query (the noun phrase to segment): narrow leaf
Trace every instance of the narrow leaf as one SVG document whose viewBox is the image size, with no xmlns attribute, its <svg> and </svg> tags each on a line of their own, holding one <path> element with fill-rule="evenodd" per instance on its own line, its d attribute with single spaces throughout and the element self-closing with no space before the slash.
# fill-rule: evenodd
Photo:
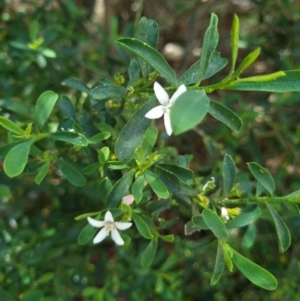
<svg viewBox="0 0 300 301">
<path fill-rule="evenodd" d="M 36 177 L 35 178 L 35 182 L 37 185 L 41 185 L 40 184 L 44 178 L 45 178 L 49 171 L 50 167 L 50 164 L 51 163 L 47 162 L 43 164 L 38 173 Z"/>
<path fill-rule="evenodd" d="M 239 19 L 237 15 L 235 14 L 234 14 L 232 27 L 231 34 L 231 48 L 232 54 L 231 58 L 232 58 L 231 62 L 231 66 L 230 73 L 228 74 L 232 74 L 234 71 L 238 53 L 239 34 Z"/>
<path fill-rule="evenodd" d="M 150 154 L 156 142 L 158 134 L 158 130 L 156 128 L 150 127 L 149 127 L 146 132 L 142 143 L 142 147 L 145 158 L 146 157 Z"/>
<path fill-rule="evenodd" d="M 177 99 L 172 108 L 171 113 L 171 123 L 174 134 L 177 135 L 187 131 L 195 127 L 199 123 L 200 123 L 205 116 L 208 111 L 209 107 L 209 103 L 210 101 L 203 90 L 190 90 L 185 92 Z"/>
<path fill-rule="evenodd" d="M 143 195 L 143 191 L 145 178 L 143 174 L 140 174 L 136 179 L 133 184 L 131 190 L 134 197 L 135 202 L 138 204 L 142 199 Z"/>
<path fill-rule="evenodd" d="M 72 132 L 66 131 L 60 131 L 58 132 L 52 133 L 48 136 L 51 138 L 55 140 L 61 141 L 73 144 L 78 146 L 85 147 L 87 146 L 89 142 L 85 136 L 79 133 Z"/>
<path fill-rule="evenodd" d="M 219 241 L 218 245 L 216 258 L 214 270 L 212 278 L 210 283 L 211 285 L 215 285 L 219 280 L 222 275 L 224 267 L 224 252 L 220 242 Z"/>
<path fill-rule="evenodd" d="M 228 108 L 225 106 L 217 102 L 211 100 L 210 103 L 208 113 L 216 119 L 223 123 L 231 129 L 236 132 L 239 132 L 242 125 L 242 121 L 241 118 Z"/>
<path fill-rule="evenodd" d="M 218 215 L 213 211 L 209 209 L 204 209 L 202 213 L 203 218 L 206 224 L 209 228 L 219 240 L 226 240 L 228 233 L 224 224 Z"/>
<path fill-rule="evenodd" d="M 147 225 L 142 218 L 142 217 L 133 211 L 132 213 L 132 217 L 136 227 L 137 227 L 138 232 L 145 238 L 148 239 L 152 239 L 153 237 L 153 236 L 150 231 L 150 230 Z"/>
<path fill-rule="evenodd" d="M 131 52 L 144 60 L 148 63 L 163 76 L 173 85 L 177 86 L 177 82 L 176 77 L 174 72 L 165 59 L 158 51 L 147 44 L 139 40 L 131 38 L 120 38 L 117 42 L 121 47 Z"/>
<path fill-rule="evenodd" d="M 267 290 L 275 290 L 277 287 L 277 281 L 275 277 L 269 272 L 253 262 L 241 255 L 231 248 L 232 252 L 232 259 L 237 268 L 243 273 L 245 277 L 251 281 L 251 282 L 260 287 Z"/>
<path fill-rule="evenodd" d="M 24 135 L 25 131 L 12 121 L 10 119 L 0 116 L 0 125 L 4 128 L 16 134 L 20 135 Z"/>
<path fill-rule="evenodd" d="M 259 181 L 262 186 L 272 195 L 273 195 L 275 188 L 275 184 L 273 178 L 269 172 L 266 168 L 264 168 L 257 163 L 253 162 L 247 164 L 250 171 L 257 181 Z"/>
<path fill-rule="evenodd" d="M 90 224 L 87 224 L 82 230 L 79 235 L 78 240 L 78 244 L 80 245 L 84 245 L 88 243 L 95 235 L 97 231 L 97 228 L 92 227 Z"/>
<path fill-rule="evenodd" d="M 279 215 L 274 208 L 273 209 L 269 203 L 267 203 L 267 205 L 273 219 L 276 229 L 278 240 L 279 249 L 281 253 L 282 253 L 287 250 L 291 243 L 291 238 L 290 233 L 286 225 L 282 219 Z"/>
<path fill-rule="evenodd" d="M 104 140 L 108 139 L 111 135 L 109 132 L 101 132 L 103 133 L 99 133 L 89 138 L 88 139 L 89 144 L 95 144 L 99 143 Z"/>
<path fill-rule="evenodd" d="M 222 171 L 223 181 L 223 196 L 226 197 L 230 192 L 234 184 L 235 180 L 235 165 L 231 157 L 227 154 L 226 154 L 223 161 Z"/>
<path fill-rule="evenodd" d="M 155 236 L 149 243 L 143 253 L 141 259 L 141 266 L 145 268 L 148 267 L 150 267 L 155 257 L 156 251 L 157 251 L 158 241 L 156 237 Z"/>
<path fill-rule="evenodd" d="M 258 57 L 260 53 L 260 47 L 253 51 L 253 52 L 246 56 L 246 57 L 242 62 L 236 71 L 233 76 L 236 78 L 238 78 L 243 71 L 252 64 L 253 64 Z"/>
</svg>

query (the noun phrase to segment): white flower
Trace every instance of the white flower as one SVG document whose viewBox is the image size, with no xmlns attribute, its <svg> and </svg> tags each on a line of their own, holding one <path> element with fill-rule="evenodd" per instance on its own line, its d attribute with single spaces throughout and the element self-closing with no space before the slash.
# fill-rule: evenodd
<svg viewBox="0 0 300 301">
<path fill-rule="evenodd" d="M 117 229 L 122 230 L 129 229 L 127 228 L 131 227 L 132 223 L 126 222 L 115 222 L 112 215 L 110 211 L 107 211 L 104 218 L 104 221 L 99 221 L 89 217 L 87 218 L 90 225 L 97 228 L 102 228 L 99 232 L 95 237 L 93 241 L 94 244 L 99 243 L 106 238 L 109 234 L 111 231 L 111 236 L 114 241 L 117 245 L 121 245 L 125 244 Z"/>
<path fill-rule="evenodd" d="M 172 130 L 170 118 L 170 112 L 171 108 L 180 95 L 184 93 L 187 89 L 186 89 L 185 85 L 182 84 L 176 91 L 170 99 L 167 93 L 159 83 L 155 82 L 154 85 L 154 91 L 157 98 L 161 105 L 155 107 L 148 112 L 146 113 L 145 117 L 151 119 L 156 119 L 162 117 L 164 114 L 164 122 L 167 134 L 170 136 L 172 134 Z"/>
<path fill-rule="evenodd" d="M 230 219 L 228 215 L 228 212 L 226 208 L 224 207 L 222 207 L 221 210 L 221 214 L 222 218 L 223 218 L 227 221 Z"/>
</svg>

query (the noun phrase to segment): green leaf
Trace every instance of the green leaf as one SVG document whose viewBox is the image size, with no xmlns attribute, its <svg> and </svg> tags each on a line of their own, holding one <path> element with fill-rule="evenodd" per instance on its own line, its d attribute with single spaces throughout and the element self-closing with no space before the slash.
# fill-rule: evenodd
<svg viewBox="0 0 300 301">
<path fill-rule="evenodd" d="M 257 235 L 256 225 L 252 223 L 251 225 L 250 223 L 246 230 L 243 236 L 241 244 L 242 247 L 248 249 L 252 248 L 255 242 Z"/>
<path fill-rule="evenodd" d="M 78 171 L 79 170 L 69 163 L 63 160 L 59 159 L 57 159 L 56 162 L 59 168 L 67 180 L 73 185 L 77 187 L 81 187 L 85 185 L 86 184 L 86 180 L 84 176 Z"/>
<path fill-rule="evenodd" d="M 192 222 L 197 228 L 205 230 L 209 230 L 210 229 L 206 224 L 204 220 L 202 215 L 194 215 L 192 218 Z"/>
<path fill-rule="evenodd" d="M 160 235 L 160 238 L 165 241 L 170 243 L 174 242 L 174 235 L 172 234 L 168 235 Z"/>
<path fill-rule="evenodd" d="M 116 131 L 111 125 L 104 123 L 100 124 L 99 123 L 98 129 L 99 131 L 104 132 L 108 132 L 112 135 L 111 136 L 115 138 L 116 136 Z"/>
<path fill-rule="evenodd" d="M 112 86 L 99 86 L 92 89 L 91 92 L 92 97 L 97 100 L 110 99 L 110 98 L 115 99 L 122 99 L 124 98 L 126 94 L 126 90 L 124 87 Z"/>
<path fill-rule="evenodd" d="M 135 180 L 132 186 L 132 188 L 131 190 L 134 197 L 135 202 L 138 204 L 142 199 L 143 195 L 143 191 L 145 178 L 143 174 L 140 174 Z"/>
<path fill-rule="evenodd" d="M 216 258 L 214 270 L 212 278 L 210 283 L 211 285 L 215 285 L 219 280 L 222 275 L 224 267 L 224 253 L 223 248 L 220 242 L 218 242 L 218 245 Z"/>
<path fill-rule="evenodd" d="M 84 147 L 88 146 L 89 141 L 88 140 L 85 136 L 79 133 L 66 131 L 60 131 L 58 132 L 52 133 L 48 136 L 51 138 L 55 140 L 66 142 L 75 145 L 79 146 Z"/>
<path fill-rule="evenodd" d="M 135 170 L 130 170 L 132 171 L 127 172 L 122 178 L 118 180 L 108 194 L 106 198 L 106 203 L 108 207 L 112 208 L 117 207 L 120 203 L 122 199 L 127 193 L 132 182 L 134 174 L 135 174 Z"/>
<path fill-rule="evenodd" d="M 202 79 L 203 80 L 207 79 L 211 77 L 221 70 L 226 66 L 228 62 L 227 59 L 223 58 L 216 52 L 214 52 L 212 56 L 208 67 Z M 199 60 L 194 63 L 178 80 L 178 85 L 184 84 L 187 86 L 191 85 L 197 82 L 199 77 L 200 58 Z"/>
<path fill-rule="evenodd" d="M 209 228 L 219 240 L 226 240 L 228 233 L 226 228 L 225 225 L 217 214 L 213 211 L 209 209 L 204 209 L 202 213 L 203 218 L 206 224 Z"/>
<path fill-rule="evenodd" d="M 233 265 L 231 257 L 232 257 L 232 252 L 230 247 L 226 244 L 223 247 L 224 257 L 225 263 L 229 271 L 232 272 L 233 270 Z"/>
<path fill-rule="evenodd" d="M 146 223 L 141 216 L 137 214 L 137 213 L 133 211 L 132 214 L 132 218 L 138 231 L 144 238 L 148 239 L 152 239 L 153 237 L 153 236 L 150 231 Z"/>
<path fill-rule="evenodd" d="M 135 60 L 131 60 L 128 69 L 129 80 L 128 84 L 129 86 L 138 81 L 139 79 L 139 66 L 137 61 Z"/>
<path fill-rule="evenodd" d="M 192 188 L 188 185 L 182 182 L 177 176 L 172 173 L 165 170 L 158 166 L 156 166 L 155 169 L 155 173 L 161 182 L 166 186 L 168 190 L 178 195 L 195 196 L 197 196 L 197 192 Z"/>
<path fill-rule="evenodd" d="M 275 92 L 279 93 L 280 92 L 300 92 L 300 70 L 289 70 L 291 71 L 286 71 L 279 73 L 272 74 L 268 75 L 258 76 L 250 78 L 246 78 L 242 80 L 238 80 L 233 82 L 229 85 L 224 88 L 229 90 L 252 91 L 256 91 Z"/>
<path fill-rule="evenodd" d="M 158 134 L 158 130 L 156 128 L 150 127 L 149 127 L 146 132 L 142 143 L 142 147 L 145 158 L 146 157 L 150 154 L 156 142 Z"/>
<path fill-rule="evenodd" d="M 210 101 L 203 90 L 190 90 L 185 92 L 177 99 L 172 108 L 170 113 L 171 121 L 172 128 L 175 135 L 180 134 L 195 127 L 205 116 L 208 111 L 209 107 L 209 103 Z"/>
<path fill-rule="evenodd" d="M 257 163 L 253 162 L 249 162 L 251 163 L 247 163 L 249 169 L 252 174 L 259 183 L 272 195 L 273 195 L 275 188 L 275 184 L 273 178 L 269 172 L 266 168 L 264 168 Z"/>
<path fill-rule="evenodd" d="M 13 147 L 8 153 L 4 161 L 4 170 L 7 175 L 11 178 L 15 177 L 21 174 L 23 171 L 27 163 L 30 150 L 30 147 L 32 143 L 32 141 L 27 140 Z"/>
<path fill-rule="evenodd" d="M 223 123 L 231 129 L 236 132 L 239 132 L 242 125 L 242 121 L 241 118 L 228 108 L 225 106 L 217 102 L 211 100 L 209 106 L 208 113 L 216 119 Z"/>
<path fill-rule="evenodd" d="M 58 106 L 62 112 L 66 117 L 75 119 L 76 117 L 75 109 L 73 104 L 72 102 L 67 96 L 63 95 L 63 96 L 59 98 L 58 105 Z"/>
<path fill-rule="evenodd" d="M 109 132 L 101 132 L 103 133 L 99 133 L 89 138 L 88 139 L 88 143 L 91 144 L 95 144 L 99 143 L 104 140 L 108 139 L 111 135 Z"/>
<path fill-rule="evenodd" d="M 280 252 L 282 253 L 288 249 L 291 243 L 291 238 L 290 233 L 286 225 L 275 209 L 271 207 L 269 203 L 267 203 L 267 205 L 273 219 L 276 229 L 276 231 L 278 239 L 278 243 Z"/>
<path fill-rule="evenodd" d="M 137 30 L 136 38 L 154 48 L 156 48 L 159 34 L 159 29 L 157 24 L 154 20 L 150 19 L 145 18 L 147 17 L 142 17 L 139 22 L 139 24 Z M 141 70 L 143 77 L 146 81 L 148 81 L 150 73 L 152 73 L 154 70 L 146 61 L 140 58 L 138 58 L 138 60 Z"/>
<path fill-rule="evenodd" d="M 179 165 L 167 164 L 162 163 L 164 164 L 160 164 L 156 165 L 158 166 L 169 172 L 173 173 L 175 175 L 183 182 L 188 183 L 192 181 L 194 177 L 194 173 L 192 170 L 178 166 Z"/>
<path fill-rule="evenodd" d="M 234 71 L 238 53 L 239 35 L 239 19 L 237 15 L 235 14 L 234 14 L 232 27 L 231 34 L 231 49 L 232 53 L 231 58 L 232 58 L 231 63 L 231 68 L 229 74 L 231 75 Z"/>
<path fill-rule="evenodd" d="M 267 290 L 275 290 L 277 287 L 277 281 L 275 277 L 269 272 L 258 265 L 254 263 L 237 252 L 231 248 L 232 252 L 232 259 L 237 268 L 243 273 L 245 277 L 251 281 L 251 282 L 260 287 Z"/>
<path fill-rule="evenodd" d="M 86 84 L 81 81 L 77 79 L 74 79 L 70 78 L 65 80 L 61 83 L 64 85 L 74 89 L 85 93 L 89 95 L 91 95 L 91 90 Z"/>
<path fill-rule="evenodd" d="M 98 159 L 101 164 L 105 164 L 106 163 L 108 159 L 110 154 L 110 150 L 109 147 L 105 147 L 107 146 L 103 147 L 99 150 L 98 155 Z"/>
<path fill-rule="evenodd" d="M 25 131 L 12 121 L 10 119 L 0 116 L 0 125 L 4 128 L 16 134 L 20 135 L 24 135 L 25 133 Z"/>
<path fill-rule="evenodd" d="M 20 300 L 25 301 L 42 301 L 44 297 L 44 294 L 42 290 L 36 289 L 30 289 L 30 290 L 23 294 L 23 298 Z"/>
<path fill-rule="evenodd" d="M 254 62 L 258 57 L 260 53 L 260 48 L 257 48 L 257 49 L 250 53 L 242 62 L 236 71 L 233 76 L 236 78 L 238 78 L 243 71 L 252 64 L 254 63 Z"/>
<path fill-rule="evenodd" d="M 101 191 L 101 200 L 106 200 L 107 196 L 110 192 L 112 190 L 113 186 L 109 178 L 105 177 L 107 178 L 105 178 L 100 182 L 99 187 L 99 191 Z M 124 196 L 123 194 L 122 197 Z"/>
<path fill-rule="evenodd" d="M 149 170 L 145 170 L 144 174 L 146 179 L 146 180 L 152 189 L 157 195 L 159 198 L 166 199 L 169 197 L 169 192 L 166 186 L 158 179 L 156 175 L 155 175 L 151 172 Z"/>
<path fill-rule="evenodd" d="M 124 163 L 128 163 L 133 157 L 137 148 L 142 145 L 143 139 L 144 141 L 145 134 L 152 120 L 145 118 L 145 114 L 157 104 L 157 101 L 154 99 L 150 100 L 135 113 L 122 129 L 116 142 L 115 149 L 118 159 Z"/>
<path fill-rule="evenodd" d="M 148 63 L 171 83 L 172 85 L 177 86 L 177 81 L 176 76 L 174 72 L 165 59 L 157 50 L 145 43 L 139 40 L 132 38 L 122 38 L 117 41 L 118 45 L 127 50 L 131 52 L 144 60 Z"/>
<path fill-rule="evenodd" d="M 252 223 L 261 215 L 261 211 L 260 207 L 256 204 L 250 204 L 242 210 L 242 211 L 239 215 L 234 218 L 230 220 L 226 223 L 226 228 L 229 229 L 234 228 L 238 228 L 243 227 Z"/>
<path fill-rule="evenodd" d="M 224 158 L 222 167 L 223 185 L 223 196 L 226 197 L 230 192 L 234 184 L 235 180 L 235 165 L 232 158 L 227 153 Z"/>
<path fill-rule="evenodd" d="M 58 98 L 58 94 L 57 94 L 52 91 L 47 91 L 43 93 L 42 93 L 38 99 L 37 102 L 33 116 L 33 120 L 35 124 L 39 125 L 41 129 L 49 117 L 51 113 Z"/>
<path fill-rule="evenodd" d="M 96 162 L 97 163 L 93 163 L 83 168 L 83 174 L 87 175 L 91 175 L 92 174 L 99 170 L 100 166 L 100 163 Z"/>
<path fill-rule="evenodd" d="M 93 227 L 89 224 L 87 224 L 82 230 L 79 235 L 78 240 L 78 244 L 80 245 L 84 245 L 88 243 L 94 236 L 96 233 L 98 229 Z"/>
<path fill-rule="evenodd" d="M 201 82 L 208 67 L 212 56 L 218 44 L 219 38 L 219 36 L 217 26 L 218 22 L 218 18 L 213 12 L 211 15 L 210 24 L 206 32 L 205 33 L 202 48 L 199 67 L 199 72 L 198 81 L 196 82 Z"/>
<path fill-rule="evenodd" d="M 50 163 L 48 162 L 47 162 L 43 164 L 38 173 L 36 177 L 35 178 L 35 183 L 38 185 L 40 185 L 43 179 L 45 178 L 49 171 L 50 167 Z"/>
<path fill-rule="evenodd" d="M 155 256 L 157 249 L 158 244 L 158 240 L 155 236 L 149 243 L 143 253 L 141 259 L 141 266 L 145 268 L 150 267 L 155 257 Z"/>
</svg>

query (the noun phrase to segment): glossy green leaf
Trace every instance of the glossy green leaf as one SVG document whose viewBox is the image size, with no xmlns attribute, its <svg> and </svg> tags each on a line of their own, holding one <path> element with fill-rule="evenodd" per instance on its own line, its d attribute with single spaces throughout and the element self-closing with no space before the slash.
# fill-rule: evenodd
<svg viewBox="0 0 300 301">
<path fill-rule="evenodd" d="M 290 233 L 286 225 L 282 219 L 279 215 L 274 208 L 273 209 L 269 203 L 267 203 L 267 205 L 273 219 L 276 229 L 276 231 L 278 239 L 279 251 L 282 253 L 288 249 L 291 243 L 291 238 Z"/>
<path fill-rule="evenodd" d="M 137 111 L 125 125 L 121 131 L 115 145 L 115 151 L 117 155 L 118 159 L 124 163 L 128 163 L 133 157 L 137 148 L 142 145 L 143 139 L 144 141 L 145 134 L 152 120 L 145 118 L 145 114 L 157 104 L 157 101 L 154 99 L 150 100 Z"/>
<path fill-rule="evenodd" d="M 147 19 L 146 17 L 142 17 L 139 22 L 136 35 L 136 38 L 141 41 L 144 42 L 155 49 L 156 48 L 159 34 L 159 29 L 157 24 L 155 21 L 151 19 Z M 138 60 L 141 70 L 143 77 L 146 81 L 148 80 L 149 76 L 154 70 L 152 66 L 147 63 L 144 59 L 138 58 Z"/>
<path fill-rule="evenodd" d="M 139 79 L 139 66 L 137 61 L 135 60 L 131 60 L 128 69 L 129 80 L 128 84 L 129 86 L 138 81 Z"/>
<path fill-rule="evenodd" d="M 253 162 L 249 163 L 247 163 L 250 171 L 257 181 L 272 195 L 273 195 L 275 188 L 275 184 L 273 178 L 267 169 L 261 166 L 257 163 Z"/>
<path fill-rule="evenodd" d="M 101 164 L 105 164 L 108 159 L 109 159 L 110 151 L 109 147 L 105 147 L 107 146 L 103 147 L 99 150 L 98 155 L 98 159 Z"/>
<path fill-rule="evenodd" d="M 243 236 L 241 244 L 243 248 L 249 249 L 253 247 L 255 243 L 257 235 L 257 232 L 256 225 L 252 223 L 251 225 L 250 223 L 246 230 Z"/>
<path fill-rule="evenodd" d="M 212 278 L 210 283 L 211 285 L 215 285 L 219 280 L 222 275 L 224 268 L 224 253 L 223 248 L 219 242 L 218 244 L 217 253 L 216 258 L 214 270 Z"/>
<path fill-rule="evenodd" d="M 223 182 L 223 196 L 226 197 L 230 192 L 234 184 L 235 180 L 235 165 L 231 156 L 227 154 L 226 154 L 223 160 L 222 170 Z"/>
<path fill-rule="evenodd" d="M 5 158 L 11 149 L 15 146 L 27 140 L 17 140 L 19 141 L 15 141 L 11 143 L 6 144 L 0 147 L 0 159 L 1 159 Z"/>
<path fill-rule="evenodd" d="M 80 245 L 84 245 L 91 241 L 93 237 L 94 237 L 96 233 L 99 229 L 93 227 L 89 224 L 87 224 L 82 230 L 79 235 L 78 240 L 78 244 Z"/>
<path fill-rule="evenodd" d="M 144 174 L 146 179 L 146 180 L 152 189 L 157 195 L 160 198 L 165 199 L 169 197 L 169 192 L 167 188 L 157 177 L 157 176 L 148 170 L 145 170 Z"/>
<path fill-rule="evenodd" d="M 239 19 L 237 15 L 235 14 L 234 14 L 232 27 L 231 32 L 231 68 L 229 74 L 232 74 L 235 68 L 238 52 L 239 36 Z"/>
<path fill-rule="evenodd" d="M 172 234 L 168 234 L 170 235 L 160 235 L 160 238 L 164 241 L 171 243 L 174 242 L 174 235 Z"/>
<path fill-rule="evenodd" d="M 132 186 L 132 188 L 131 190 L 134 197 L 135 202 L 138 204 L 142 199 L 143 195 L 143 191 L 145 178 L 143 174 L 140 174 L 135 180 Z"/>
<path fill-rule="evenodd" d="M 177 81 L 176 76 L 174 72 L 165 59 L 158 51 L 144 42 L 133 38 L 122 38 L 117 41 L 118 45 L 127 50 L 131 52 L 144 60 L 149 64 L 163 76 L 173 85 L 177 86 Z"/>
<path fill-rule="evenodd" d="M 41 183 L 48 173 L 50 168 L 50 164 L 51 163 L 47 162 L 43 164 L 38 173 L 36 177 L 35 178 L 35 183 L 38 185 L 42 184 Z"/>
<path fill-rule="evenodd" d="M 148 226 L 145 222 L 142 217 L 135 212 L 133 210 L 132 214 L 132 218 L 136 227 L 137 227 L 138 232 L 145 238 L 148 239 L 152 239 L 153 237 Z"/>
<path fill-rule="evenodd" d="M 75 109 L 73 104 L 72 102 L 67 96 L 63 95 L 63 96 L 59 98 L 58 105 L 58 106 L 64 115 L 69 118 L 75 119 L 76 117 Z"/>
<path fill-rule="evenodd" d="M 209 103 L 210 101 L 203 90 L 190 90 L 185 92 L 177 99 L 172 108 L 170 116 L 171 118 L 171 123 L 174 134 L 177 135 L 187 131 L 195 127 L 199 123 L 200 123 L 205 116 L 208 111 L 209 107 Z"/>
<path fill-rule="evenodd" d="M 141 258 L 141 266 L 145 268 L 150 267 L 155 257 L 156 251 L 157 251 L 158 241 L 156 237 L 152 239 L 151 240 L 144 251 Z"/>
<path fill-rule="evenodd" d="M 142 147 L 145 158 L 146 157 L 150 154 L 156 142 L 158 134 L 158 130 L 156 128 L 150 127 L 149 127 L 146 132 L 142 143 Z"/>
<path fill-rule="evenodd" d="M 77 187 L 80 187 L 85 185 L 86 184 L 86 180 L 84 176 L 80 173 L 78 169 L 76 168 L 71 164 L 63 160 L 59 159 L 57 159 L 56 162 L 58 166 L 62 173 L 69 182 L 73 185 Z"/>
<path fill-rule="evenodd" d="M 188 183 L 192 181 L 194 177 L 194 173 L 192 170 L 178 166 L 179 165 L 168 164 L 162 163 L 164 164 L 159 164 L 157 165 L 165 170 L 170 172 L 177 176 L 182 182 Z"/>
<path fill-rule="evenodd" d="M 23 294 L 23 296 L 22 301 L 42 301 L 44 297 L 44 294 L 42 290 L 36 289 L 31 289 L 29 290 Z"/>
<path fill-rule="evenodd" d="M 197 228 L 205 230 L 209 230 L 210 229 L 206 224 L 204 220 L 202 215 L 194 215 L 192 218 L 192 222 Z"/>
<path fill-rule="evenodd" d="M 213 211 L 209 209 L 204 209 L 202 213 L 203 218 L 206 224 L 214 234 L 219 240 L 224 240 L 227 238 L 228 234 L 227 230 L 224 223 L 222 221 L 220 217 Z"/>
<path fill-rule="evenodd" d="M 198 82 L 201 82 L 203 78 L 206 71 L 207 70 L 211 60 L 211 58 L 218 44 L 219 38 L 219 36 L 217 26 L 218 22 L 218 18 L 213 12 L 211 15 L 210 24 L 206 32 L 205 31 L 204 39 L 202 47 L 200 60 L 199 69 L 199 73 Z"/>
<path fill-rule="evenodd" d="M 227 64 L 228 63 L 227 59 L 223 58 L 216 52 L 214 52 L 211 57 L 211 59 L 202 80 L 208 79 L 224 68 Z M 200 65 L 200 59 L 194 63 L 178 80 L 178 85 L 184 84 L 187 86 L 191 85 L 197 82 L 199 77 Z"/>
<path fill-rule="evenodd" d="M 233 82 L 228 86 L 224 87 L 229 90 L 252 91 L 256 91 L 275 92 L 279 93 L 280 92 L 300 92 L 300 70 L 291 70 L 289 71 L 284 71 L 284 73 L 277 73 L 283 76 L 278 76 L 274 78 L 274 75 L 270 75 L 258 76 L 246 79 L 246 78 L 241 81 L 238 80 Z"/>
<path fill-rule="evenodd" d="M 234 77 L 237 78 L 238 78 L 243 71 L 248 67 L 253 64 L 258 57 L 260 53 L 260 48 L 258 48 L 252 52 L 248 55 L 244 59 L 239 66 L 234 74 Z"/>
<path fill-rule="evenodd" d="M 48 136 L 51 138 L 55 140 L 61 141 L 73 144 L 78 146 L 85 147 L 87 146 L 89 142 L 87 138 L 83 135 L 79 133 L 66 131 L 60 131 L 58 132 L 52 133 Z"/>
<path fill-rule="evenodd" d="M 217 102 L 211 100 L 209 106 L 208 113 L 216 119 L 223 123 L 231 129 L 236 132 L 239 132 L 242 125 L 242 121 L 241 118 L 228 108 L 225 106 Z"/>
<path fill-rule="evenodd" d="M 28 140 L 14 146 L 8 153 L 5 159 L 3 164 L 4 170 L 7 175 L 8 176 L 12 178 L 17 176 L 21 174 L 23 171 L 27 163 L 30 150 L 30 147 L 32 143 L 33 142 Z"/>
<path fill-rule="evenodd" d="M 188 185 L 181 181 L 180 180 L 177 176 L 170 172 L 169 172 L 158 166 L 156 166 L 155 169 L 155 173 L 161 182 L 166 186 L 168 190 L 176 194 L 180 195 L 193 196 L 197 196 L 197 192 L 192 188 Z"/>
<path fill-rule="evenodd" d="M 92 97 L 97 100 L 108 99 L 112 98 L 113 99 L 120 99 L 124 98 L 126 94 L 126 90 L 124 87 L 114 86 L 99 86 L 92 89 L 91 92 Z"/>
<path fill-rule="evenodd" d="M 86 84 L 81 81 L 77 79 L 70 78 L 65 80 L 61 83 L 64 85 L 74 89 L 85 93 L 89 95 L 91 94 L 91 90 Z"/>
<path fill-rule="evenodd" d="M 25 131 L 12 121 L 10 119 L 0 116 L 0 125 L 4 128 L 16 134 L 20 135 L 24 135 L 25 133 Z"/>
<path fill-rule="evenodd" d="M 127 172 L 123 177 L 118 180 L 108 194 L 106 198 L 106 203 L 108 207 L 113 208 L 118 206 L 122 200 L 122 199 L 127 193 L 132 182 L 134 174 L 135 174 L 135 170 L 130 170 L 132 171 Z"/>
<path fill-rule="evenodd" d="M 103 133 L 99 133 L 89 138 L 88 139 L 88 143 L 91 144 L 95 144 L 99 143 L 104 140 L 106 140 L 112 135 L 108 132 L 101 132 Z"/>
<path fill-rule="evenodd" d="M 234 218 L 228 221 L 226 224 L 227 229 L 243 227 L 252 223 L 261 215 L 261 211 L 260 207 L 256 204 L 250 204 L 242 210 L 242 212 Z"/>
<path fill-rule="evenodd" d="M 232 252 L 232 259 L 237 268 L 243 273 L 245 277 L 251 281 L 251 282 L 260 287 L 267 290 L 275 290 L 277 287 L 277 281 L 275 277 L 269 272 L 253 262 L 241 255 L 231 248 Z"/>
<path fill-rule="evenodd" d="M 40 128 L 42 128 L 44 124 L 45 124 L 51 113 L 58 98 L 58 94 L 57 94 L 52 91 L 47 91 L 43 93 L 42 93 L 38 99 L 37 102 L 34 112 L 33 116 L 33 120 L 35 124 L 39 125 Z"/>
</svg>

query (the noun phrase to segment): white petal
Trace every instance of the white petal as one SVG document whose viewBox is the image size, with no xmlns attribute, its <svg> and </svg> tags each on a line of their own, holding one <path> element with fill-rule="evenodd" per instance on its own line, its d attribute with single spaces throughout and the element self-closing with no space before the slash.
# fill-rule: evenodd
<svg viewBox="0 0 300 301">
<path fill-rule="evenodd" d="M 169 112 L 165 112 L 164 117 L 164 122 L 166 131 L 169 136 L 172 134 L 172 130 L 170 116 Z"/>
<path fill-rule="evenodd" d="M 102 241 L 107 237 L 109 233 L 106 229 L 105 226 L 104 228 L 99 231 L 99 232 L 95 237 L 93 241 L 94 244 L 100 243 Z"/>
<path fill-rule="evenodd" d="M 112 215 L 110 211 L 107 211 L 104 218 L 105 220 L 105 222 L 114 222 L 113 216 Z"/>
<path fill-rule="evenodd" d="M 112 238 L 117 245 L 124 245 L 124 242 L 118 231 L 115 229 L 111 231 Z"/>
<path fill-rule="evenodd" d="M 170 100 L 170 104 L 173 105 L 177 99 L 178 99 L 181 94 L 182 94 L 187 90 L 185 85 L 184 84 L 180 85 L 180 86 L 173 95 Z"/>
<path fill-rule="evenodd" d="M 160 105 L 160 106 L 155 107 L 146 113 L 145 117 L 151 119 L 156 119 L 161 117 L 164 113 L 164 107 Z"/>
<path fill-rule="evenodd" d="M 131 228 L 132 223 L 126 222 L 116 222 L 114 223 L 117 229 L 118 228 L 120 230 L 124 230 L 129 228 L 130 226 Z"/>
<path fill-rule="evenodd" d="M 169 102 L 169 97 L 167 93 L 159 83 L 155 82 L 154 85 L 154 91 L 157 98 L 159 102 L 163 105 L 167 105 Z"/>
<path fill-rule="evenodd" d="M 89 217 L 87 217 L 87 219 L 90 225 L 93 225 L 91 226 L 99 228 L 104 226 L 105 224 L 105 222 L 103 221 L 99 221 Z"/>
</svg>

